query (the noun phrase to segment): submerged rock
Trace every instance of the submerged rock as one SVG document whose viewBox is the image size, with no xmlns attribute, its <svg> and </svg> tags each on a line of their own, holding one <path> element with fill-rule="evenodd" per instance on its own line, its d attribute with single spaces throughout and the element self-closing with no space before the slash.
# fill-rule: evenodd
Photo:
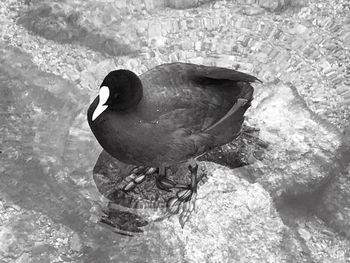
<svg viewBox="0 0 350 263">
<path fill-rule="evenodd" d="M 87 11 L 94 4 L 90 2 L 90 6 L 86 6 L 82 3 L 78 3 L 75 8 L 63 2 L 49 1 L 43 1 L 34 4 L 31 8 L 21 13 L 17 22 L 22 25 L 27 29 L 47 39 L 56 41 L 60 43 L 73 43 L 88 47 L 94 50 L 110 56 L 118 56 L 136 53 L 135 45 L 132 47 L 128 44 L 124 42 L 124 39 L 116 34 L 112 34 L 107 30 L 98 29 L 97 25 L 90 21 L 85 22 L 91 18 L 83 18 L 81 12 L 76 11 L 75 9 L 85 7 Z M 116 12 L 108 23 L 116 24 L 113 17 L 118 15 Z M 109 9 L 109 13 L 118 11 L 112 7 Z M 99 26 L 106 25 L 106 21 L 100 21 Z M 104 19 L 109 16 L 105 14 L 99 17 L 100 19 Z M 101 9 L 102 5 L 98 7 Z"/>
<path fill-rule="evenodd" d="M 249 119 L 249 123 L 260 129 L 259 138 L 269 143 L 269 148 L 262 160 L 256 162 L 249 167 L 251 175 L 269 191 L 275 200 L 280 200 L 281 197 L 311 194 L 331 178 L 333 173 L 341 172 L 343 169 L 336 157 L 342 142 L 342 134 L 337 128 L 319 117 L 307 108 L 306 104 L 292 85 L 280 83 L 281 84 L 265 84 L 257 87 L 255 93 L 255 98 L 250 109 L 247 113 Z"/>
<path fill-rule="evenodd" d="M 131 239 L 122 239 L 115 248 L 107 248 L 102 252 L 109 255 L 110 259 L 117 258 L 122 262 L 169 262 L 169 260 L 177 262 L 252 262 L 263 261 L 267 258 L 273 262 L 282 262 L 286 260 L 288 253 L 297 253 L 292 246 L 288 252 L 281 244 L 289 236 L 288 230 L 282 222 L 273 206 L 272 200 L 267 192 L 258 184 L 251 184 L 240 178 L 246 171 L 245 167 L 232 170 L 219 165 L 206 162 L 200 162 L 200 166 L 205 167 L 209 180 L 199 188 L 197 199 L 197 210 L 192 215 L 183 230 L 176 217 L 143 227 L 144 233 L 140 235 L 136 235 Z"/>
<path fill-rule="evenodd" d="M 2 191 L 3 197 L 7 202 L 14 203 L 22 209 L 33 210 L 49 216 L 55 222 L 69 225 L 72 229 L 81 230 L 82 222 L 86 222 L 91 204 L 78 193 L 78 188 L 66 182 L 70 180 L 62 159 L 65 149 L 67 132 L 81 106 L 81 101 L 85 101 L 89 98 L 70 82 L 55 75 L 40 71 L 31 61 L 30 55 L 24 53 L 15 48 L 0 43 L 0 102 L 1 112 L 0 121 L 1 125 L 0 134 L 3 141 L 1 159 L 2 170 L 0 184 Z"/>
<path fill-rule="evenodd" d="M 301 0 L 259 0 L 261 1 L 257 1 L 259 6 L 260 6 L 272 12 L 280 12 L 285 10 L 289 8 L 296 8 L 305 5 L 305 1 Z"/>
<path fill-rule="evenodd" d="M 324 187 L 322 194 L 321 199 L 316 211 L 319 217 L 326 221 L 331 227 L 335 229 L 340 233 L 350 238 L 350 164 L 350 130 L 348 126 L 344 133 L 344 139 L 341 148 L 337 157 L 341 165 L 345 168 L 343 172 L 340 173 L 334 172 L 333 177 L 329 184 Z"/>
<path fill-rule="evenodd" d="M 246 173 L 246 167 L 230 170 L 217 165 L 207 164 L 206 168 L 209 178 L 207 183 L 203 185 L 199 192 L 198 199 L 198 210 L 193 216 L 189 223 L 182 232 L 177 226 L 174 230 L 177 234 L 179 239 L 184 243 L 185 257 L 185 261 L 192 262 L 254 262 L 267 260 L 282 262 L 287 258 L 281 246 L 284 237 L 283 236 L 287 231 L 273 206 L 272 200 L 267 192 L 258 184 L 250 184 L 244 180 L 240 179 L 241 173 Z M 168 232 L 161 232 L 162 236 L 166 236 Z M 168 234 L 172 233 L 170 228 Z"/>
</svg>

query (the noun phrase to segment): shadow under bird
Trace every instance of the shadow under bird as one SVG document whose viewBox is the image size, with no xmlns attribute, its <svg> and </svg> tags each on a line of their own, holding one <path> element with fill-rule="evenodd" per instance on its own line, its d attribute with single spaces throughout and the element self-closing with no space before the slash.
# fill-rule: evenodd
<svg viewBox="0 0 350 263">
<path fill-rule="evenodd" d="M 217 67 L 211 67 L 186 63 L 170 63 L 157 66 L 139 76 L 128 70 L 116 70 L 109 73 L 104 79 L 99 90 L 99 94 L 88 109 L 88 120 L 91 130 L 102 147 L 112 156 L 120 161 L 137 166 L 130 173 L 128 180 L 123 190 L 127 192 L 132 190 L 148 176 L 155 174 L 157 187 L 166 191 L 177 190 L 176 194 L 166 202 L 169 213 L 176 214 L 181 208 L 180 221 L 182 227 L 188 219 L 195 207 L 198 181 L 196 158 L 214 148 L 230 142 L 239 135 L 244 119 L 244 114 L 249 107 L 253 98 L 253 87 L 249 84 L 259 80 L 255 77 L 235 70 Z M 191 185 L 180 185 L 167 178 L 168 167 L 188 161 L 191 180 Z"/>
</svg>

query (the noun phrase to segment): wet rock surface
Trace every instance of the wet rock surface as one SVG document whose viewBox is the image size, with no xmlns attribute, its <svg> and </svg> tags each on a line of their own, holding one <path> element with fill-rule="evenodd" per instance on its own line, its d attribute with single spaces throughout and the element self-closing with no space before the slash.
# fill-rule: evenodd
<svg viewBox="0 0 350 263">
<path fill-rule="evenodd" d="M 209 180 L 201 186 L 198 192 L 197 202 L 198 208 L 184 228 L 182 229 L 176 217 L 146 226 L 142 235 L 136 235 L 130 240 L 124 240 L 118 244 L 117 251 L 111 249 L 106 251 L 110 258 L 120 258 L 121 251 L 123 251 L 123 262 L 132 262 L 144 260 L 148 262 L 166 262 L 171 259 L 180 262 L 231 262 L 232 259 L 243 262 L 247 261 L 253 262 L 266 259 L 266 254 L 270 255 L 270 260 L 282 262 L 287 261 L 289 253 L 298 254 L 297 247 L 284 247 L 280 245 L 289 237 L 288 228 L 285 227 L 273 206 L 272 200 L 267 192 L 258 184 L 251 184 L 240 178 L 240 173 L 245 173 L 245 167 L 233 170 L 210 163 L 200 162 L 199 165 L 205 168 Z"/>
<path fill-rule="evenodd" d="M 122 38 L 119 38 L 110 34 L 103 34 L 95 27 L 88 24 L 81 23 L 82 19 L 80 13 L 70 6 L 62 2 L 50 2 L 41 3 L 23 13 L 18 20 L 18 23 L 23 25 L 30 31 L 46 38 L 52 40 L 62 43 L 79 43 L 100 52 L 111 56 L 128 55 L 136 53 L 135 45 L 131 46 L 123 42 Z"/>
<path fill-rule="evenodd" d="M 344 167 L 343 172 L 338 174 L 333 174 L 333 179 L 331 183 L 326 185 L 323 190 L 321 200 L 317 208 L 317 214 L 323 219 L 331 226 L 349 239 L 350 235 L 350 168 L 349 164 L 350 160 L 350 143 L 349 139 L 350 131 L 349 127 L 347 127 L 344 132 L 344 136 L 342 144 L 340 151 L 342 153 L 338 158 L 339 163 Z"/>
<path fill-rule="evenodd" d="M 343 136 L 337 128 L 310 111 L 294 86 L 289 83 L 285 84 L 281 83 L 276 85 L 272 84 L 265 84 L 256 88 L 255 97 L 251 110 L 248 114 L 249 122 L 260 128 L 259 137 L 268 143 L 269 147 L 264 158 L 251 166 L 251 171 L 257 182 L 261 183 L 272 195 L 277 200 L 284 196 L 292 196 L 311 194 L 317 190 L 335 174 L 343 172 L 344 168 L 337 158 L 345 154 L 341 150 Z"/>
<path fill-rule="evenodd" d="M 333 227 L 342 234 L 349 238 L 350 236 L 350 193 L 349 188 L 350 184 L 349 180 L 350 174 L 347 172 L 338 177 L 327 189 L 326 192 L 322 198 L 322 202 L 318 209 L 318 215 L 322 218 Z"/>
</svg>

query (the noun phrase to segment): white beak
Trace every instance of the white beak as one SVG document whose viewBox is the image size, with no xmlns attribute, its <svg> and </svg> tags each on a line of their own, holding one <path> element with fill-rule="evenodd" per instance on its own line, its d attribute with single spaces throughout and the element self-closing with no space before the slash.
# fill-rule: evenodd
<svg viewBox="0 0 350 263">
<path fill-rule="evenodd" d="M 108 99 L 110 94 L 109 88 L 107 86 L 103 86 L 100 88 L 99 95 L 99 103 L 96 108 L 94 112 L 93 111 L 92 120 L 93 122 L 101 113 L 105 111 L 108 107 L 107 105 L 104 105 Z"/>
</svg>

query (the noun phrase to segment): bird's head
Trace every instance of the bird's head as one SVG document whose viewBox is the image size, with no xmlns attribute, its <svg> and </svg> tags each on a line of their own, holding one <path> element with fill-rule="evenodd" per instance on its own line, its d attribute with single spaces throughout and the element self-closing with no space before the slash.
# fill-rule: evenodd
<svg viewBox="0 0 350 263">
<path fill-rule="evenodd" d="M 106 110 L 123 111 L 130 109 L 134 107 L 139 103 L 141 99 L 143 94 L 142 89 L 142 85 L 141 81 L 138 76 L 134 73 L 128 70 L 116 70 L 110 72 L 104 79 L 100 87 L 99 92 L 99 99 L 98 104 L 92 115 L 92 122 Z"/>
</svg>

